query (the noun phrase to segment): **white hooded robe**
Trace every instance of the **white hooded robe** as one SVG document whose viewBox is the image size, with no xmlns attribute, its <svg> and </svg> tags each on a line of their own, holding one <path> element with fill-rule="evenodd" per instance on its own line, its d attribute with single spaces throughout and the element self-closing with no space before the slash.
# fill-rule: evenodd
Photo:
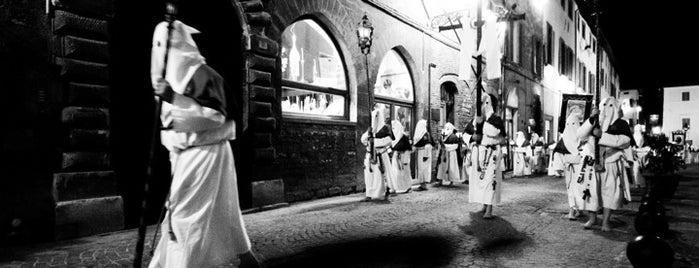
<svg viewBox="0 0 699 268">
<path fill-rule="evenodd" d="M 149 267 L 214 267 L 230 263 L 238 255 L 248 252 L 251 247 L 239 206 L 234 159 L 229 141 L 235 139 L 235 121 L 226 116 L 226 102 L 223 78 L 205 64 L 191 36 L 196 30 L 178 21 L 174 21 L 166 75 L 165 79 L 176 93 L 171 104 L 164 101 L 160 120 L 170 129 L 161 131 L 161 143 L 169 150 L 172 169 L 172 181 L 169 198 L 166 203 L 168 210 L 161 230 L 162 234 Z M 154 31 L 151 73 L 154 86 L 160 78 L 167 36 L 167 22 L 161 22 Z M 177 240 L 172 240 L 168 232 L 171 228 Z"/>
</svg>

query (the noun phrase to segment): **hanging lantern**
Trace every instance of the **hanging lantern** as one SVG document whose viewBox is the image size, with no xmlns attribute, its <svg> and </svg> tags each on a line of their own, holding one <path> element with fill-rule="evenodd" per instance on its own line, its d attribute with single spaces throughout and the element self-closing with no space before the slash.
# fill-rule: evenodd
<svg viewBox="0 0 699 268">
<path fill-rule="evenodd" d="M 361 22 L 359 22 L 357 30 L 358 44 L 363 54 L 369 54 L 372 43 L 373 37 L 373 31 L 374 29 L 366 14 L 362 18 Z"/>
</svg>

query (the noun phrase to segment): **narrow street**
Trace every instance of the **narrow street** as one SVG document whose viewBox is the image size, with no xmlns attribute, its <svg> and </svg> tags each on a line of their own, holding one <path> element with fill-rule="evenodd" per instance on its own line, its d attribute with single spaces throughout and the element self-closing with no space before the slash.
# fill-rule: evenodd
<svg viewBox="0 0 699 268">
<path fill-rule="evenodd" d="M 355 194 L 292 204 L 287 207 L 244 215 L 254 249 L 266 267 L 630 267 L 625 251 L 627 243 L 634 237 L 633 219 L 639 203 L 633 202 L 614 214 L 612 233 L 602 233 L 597 225 L 594 230 L 583 230 L 581 221 L 570 221 L 564 218 L 567 208 L 563 179 L 544 177 L 505 179 L 503 203 L 494 210 L 497 218 L 485 221 L 477 212 L 478 206 L 467 202 L 468 185 L 457 185 L 449 187 L 431 187 L 428 191 L 408 193 L 394 197 L 387 203 L 370 203 L 358 202 L 364 195 Z M 0 257 L 0 267 L 130 267 L 136 238 L 135 229 L 120 232 L 68 241 L 13 249 Z M 691 241 L 697 241 L 695 214 L 690 213 L 678 218 L 668 203 L 671 230 L 674 238 L 668 241 L 677 251 L 675 267 L 690 267 L 697 256 L 682 256 L 692 252 Z M 682 173 L 699 177 L 695 165 Z M 146 253 L 150 250 L 151 228 L 148 235 Z M 692 187 L 683 189 L 682 193 L 693 193 Z M 681 220 L 681 225 L 672 221 Z"/>
</svg>

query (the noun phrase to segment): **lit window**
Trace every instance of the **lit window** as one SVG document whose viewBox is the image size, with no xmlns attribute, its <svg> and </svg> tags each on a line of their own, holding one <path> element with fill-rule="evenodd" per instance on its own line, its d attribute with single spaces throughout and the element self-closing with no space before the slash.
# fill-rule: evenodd
<svg viewBox="0 0 699 268">
<path fill-rule="evenodd" d="M 414 98 L 412 77 L 404 60 L 395 50 L 389 50 L 382 60 L 378 72 L 377 80 L 374 87 L 375 96 L 378 108 L 385 109 L 384 113 L 387 121 L 398 120 L 403 124 L 406 134 L 409 134 L 413 126 L 413 122 L 412 115 Z"/>
<path fill-rule="evenodd" d="M 342 119 L 346 119 L 348 112 L 348 94 L 344 64 L 341 56 L 334 42 L 322 28 L 315 21 L 308 19 L 304 19 L 294 23 L 285 29 L 282 35 L 281 67 L 282 79 L 282 96 L 281 105 L 282 111 L 285 115 L 306 116 Z"/>
</svg>

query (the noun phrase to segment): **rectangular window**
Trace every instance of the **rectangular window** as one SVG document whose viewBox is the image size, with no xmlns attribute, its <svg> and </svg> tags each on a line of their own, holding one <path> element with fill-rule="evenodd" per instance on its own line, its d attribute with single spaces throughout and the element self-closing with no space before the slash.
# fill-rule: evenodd
<svg viewBox="0 0 699 268">
<path fill-rule="evenodd" d="M 554 42 L 555 38 L 554 37 L 554 33 L 551 25 L 547 22 L 547 28 L 546 33 L 547 37 L 546 44 L 546 54 L 545 58 L 546 64 L 552 65 L 552 61 Z"/>
<path fill-rule="evenodd" d="M 564 11 L 566 8 L 566 0 L 561 0 L 560 2 L 563 9 Z"/>
<path fill-rule="evenodd" d="M 515 22 L 513 21 L 509 21 L 511 22 L 507 22 L 507 26 L 505 38 L 505 56 L 507 60 L 514 61 L 513 59 L 514 49 L 513 42 L 514 44 L 514 29 Z"/>
<path fill-rule="evenodd" d="M 597 46 L 596 39 L 593 39 L 592 41 L 592 45 L 593 53 L 597 53 Z"/>
<path fill-rule="evenodd" d="M 522 28 L 517 21 L 513 21 L 510 25 L 510 37 L 511 35 L 510 42 L 510 46 L 512 52 L 510 55 L 510 60 L 517 63 L 522 63 L 521 53 L 521 48 Z"/>
<path fill-rule="evenodd" d="M 514 42 L 513 47 L 515 48 L 513 58 L 515 62 L 520 64 L 523 62 L 522 57 L 522 50 L 523 42 L 521 42 L 523 35 L 523 28 L 519 22 L 515 22 L 516 27 L 515 27 L 514 31 L 516 35 L 514 39 Z"/>
<path fill-rule="evenodd" d="M 573 19 L 573 0 L 568 0 L 568 15 L 570 19 Z"/>
<path fill-rule="evenodd" d="M 689 101 L 690 99 L 690 93 L 688 92 L 682 92 L 682 101 Z"/>
<path fill-rule="evenodd" d="M 532 66 L 531 66 L 533 73 L 538 77 L 541 73 L 541 41 L 533 37 L 532 40 L 533 47 L 532 52 Z"/>
<path fill-rule="evenodd" d="M 558 68 L 559 74 L 564 74 L 565 72 L 565 61 L 566 55 L 564 42 L 562 38 L 559 38 L 558 61 Z"/>
<path fill-rule="evenodd" d="M 685 129 L 690 129 L 690 118 L 682 118 L 682 128 Z"/>
<path fill-rule="evenodd" d="M 581 74 L 582 80 L 582 86 L 583 90 L 587 90 L 587 70 L 585 66 L 583 64 L 582 71 L 582 76 Z"/>
<path fill-rule="evenodd" d="M 581 29 L 582 34 L 582 38 L 585 39 L 586 39 L 586 26 L 583 21 Z"/>
</svg>

